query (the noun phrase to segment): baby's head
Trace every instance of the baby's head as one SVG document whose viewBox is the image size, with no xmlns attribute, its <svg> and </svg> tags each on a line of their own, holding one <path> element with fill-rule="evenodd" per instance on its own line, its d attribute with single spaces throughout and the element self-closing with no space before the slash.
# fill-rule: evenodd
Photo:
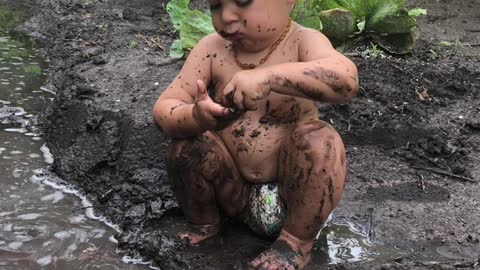
<svg viewBox="0 0 480 270">
<path fill-rule="evenodd" d="M 261 49 L 263 43 L 267 42 L 276 37 L 281 33 L 288 21 L 289 14 L 292 6 L 296 0 L 208 0 L 210 6 L 212 17 L 212 21 L 216 31 L 225 39 L 240 43 L 243 47 L 255 50 Z"/>
</svg>

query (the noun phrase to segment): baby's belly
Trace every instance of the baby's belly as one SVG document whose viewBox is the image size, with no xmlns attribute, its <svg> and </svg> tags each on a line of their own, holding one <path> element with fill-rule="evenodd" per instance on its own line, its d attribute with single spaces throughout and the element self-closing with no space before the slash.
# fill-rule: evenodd
<svg viewBox="0 0 480 270">
<path fill-rule="evenodd" d="M 260 121 L 255 121 L 248 119 L 244 119 L 238 121 L 219 133 L 232 156 L 236 164 L 239 171 L 246 180 L 255 183 L 260 183 L 276 181 L 278 173 L 278 163 L 279 151 L 291 129 L 291 125 L 273 125 L 270 123 L 263 123 Z"/>
</svg>

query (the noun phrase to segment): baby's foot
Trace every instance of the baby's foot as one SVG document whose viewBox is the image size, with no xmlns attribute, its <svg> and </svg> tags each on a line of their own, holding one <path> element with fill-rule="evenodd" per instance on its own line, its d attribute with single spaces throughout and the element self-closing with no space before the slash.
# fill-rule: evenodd
<svg viewBox="0 0 480 270">
<path fill-rule="evenodd" d="M 201 242 L 206 239 L 211 237 L 217 234 L 220 230 L 220 223 L 215 223 L 217 224 L 209 225 L 195 225 L 191 224 L 187 227 L 189 227 L 187 231 L 178 233 L 177 235 L 180 239 L 184 240 L 184 239 L 188 240 L 191 244 L 195 245 Z"/>
<path fill-rule="evenodd" d="M 302 269 L 310 261 L 311 248 L 311 244 L 295 238 L 295 241 L 290 241 L 293 236 L 282 230 L 282 232 L 278 239 L 272 244 L 270 248 L 263 252 L 249 264 L 253 269 L 264 270 L 291 270 Z M 285 234 L 288 234 L 287 238 Z"/>
</svg>

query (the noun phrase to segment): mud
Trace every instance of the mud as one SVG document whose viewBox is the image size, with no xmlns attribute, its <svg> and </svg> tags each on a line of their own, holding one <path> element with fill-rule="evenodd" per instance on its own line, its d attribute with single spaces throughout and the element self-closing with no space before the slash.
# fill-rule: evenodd
<svg viewBox="0 0 480 270">
<path fill-rule="evenodd" d="M 420 37 L 413 53 L 405 56 L 382 56 L 374 58 L 367 42 L 346 53 L 359 67 L 361 92 L 349 105 L 322 105 L 319 109 L 320 116 L 336 128 L 345 140 L 349 170 L 344 198 L 334 214 L 334 222 L 353 223 L 364 229 L 371 243 L 410 251 L 402 257 L 329 265 L 329 269 L 478 269 L 480 254 L 480 214 L 478 216 L 480 185 L 467 180 L 480 181 L 480 64 L 480 13 L 478 0 L 451 1 L 447 0 L 423 1 L 409 1 L 409 6 L 427 7 L 429 14 L 419 19 Z M 119 248 L 131 255 L 140 255 L 165 269 L 242 269 L 245 263 L 271 243 L 253 235 L 245 228 L 231 220 L 229 228 L 205 246 L 188 249 L 172 235 L 182 227 L 182 217 L 167 181 L 165 160 L 168 141 L 151 121 L 151 109 L 157 97 L 179 71 L 182 63 L 168 58 L 168 47 L 176 36 L 164 8 L 167 0 L 113 1 L 87 0 L 0 0 L 0 4 L 27 9 L 32 18 L 16 30 L 34 36 L 42 45 L 52 67 L 47 88 L 58 93 L 44 121 L 47 126 L 44 132 L 55 159 L 53 170 L 64 179 L 77 185 L 92 201 L 98 214 L 102 214 L 121 227 L 123 232 L 118 235 Z M 308 269 L 327 268 L 321 246 L 314 253 L 314 261 Z M 451 46 L 439 45 L 441 41 L 453 42 Z"/>
</svg>

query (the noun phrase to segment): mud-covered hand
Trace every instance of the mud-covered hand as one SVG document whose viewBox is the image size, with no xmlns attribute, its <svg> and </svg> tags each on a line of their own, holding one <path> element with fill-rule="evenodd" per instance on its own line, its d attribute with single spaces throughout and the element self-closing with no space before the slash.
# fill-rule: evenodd
<svg viewBox="0 0 480 270">
<path fill-rule="evenodd" d="M 257 109 L 257 101 L 265 98 L 270 94 L 271 90 L 267 72 L 262 70 L 248 70 L 242 71 L 236 73 L 231 80 L 225 87 L 223 93 L 223 101 L 226 106 L 233 106 L 242 111 L 253 111 Z"/>
<path fill-rule="evenodd" d="M 226 108 L 219 104 L 213 101 L 208 94 L 207 88 L 202 80 L 197 80 L 197 90 L 195 99 L 195 103 L 193 109 L 193 118 L 202 129 L 207 130 L 213 130 L 219 128 L 225 124 L 224 122 L 232 115 L 228 108 Z"/>
</svg>

